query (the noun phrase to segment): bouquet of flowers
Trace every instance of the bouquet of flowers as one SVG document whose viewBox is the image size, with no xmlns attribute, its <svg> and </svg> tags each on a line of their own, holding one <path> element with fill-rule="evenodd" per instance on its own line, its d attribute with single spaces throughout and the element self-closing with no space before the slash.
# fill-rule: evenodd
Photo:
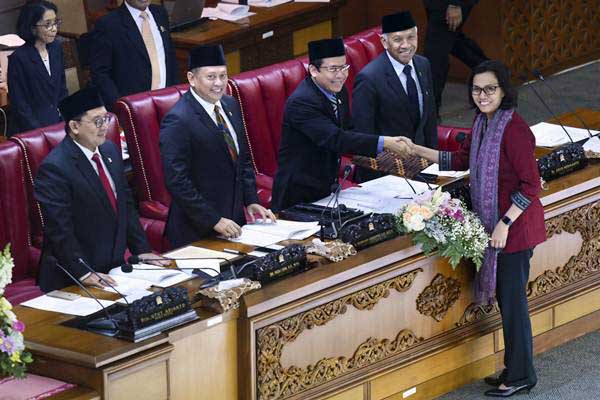
<svg viewBox="0 0 600 400">
<path fill-rule="evenodd" d="M 425 254 L 429 255 L 437 250 L 440 255 L 448 259 L 454 269 L 463 257 L 469 259 L 475 264 L 477 271 L 480 268 L 485 250 L 489 241 L 489 237 L 477 216 L 466 208 L 460 200 L 451 198 L 447 192 L 443 192 L 439 189 L 426 192 L 401 209 L 396 216 L 397 226 L 400 233 L 413 233 L 413 243 L 420 245 Z"/>
<path fill-rule="evenodd" d="M 25 327 L 22 321 L 17 320 L 16 316 L 13 312 L 11 303 L 4 296 L 4 288 L 11 282 L 14 263 L 10 253 L 10 248 L 8 244 L 0 254 L 0 375 L 13 376 L 19 378 L 24 378 L 27 364 L 33 361 L 31 354 L 25 350 L 23 335 Z"/>
</svg>

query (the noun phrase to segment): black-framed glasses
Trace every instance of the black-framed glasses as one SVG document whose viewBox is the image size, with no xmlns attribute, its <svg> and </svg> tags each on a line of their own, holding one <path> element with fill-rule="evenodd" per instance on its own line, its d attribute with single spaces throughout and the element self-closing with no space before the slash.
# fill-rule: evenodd
<svg viewBox="0 0 600 400">
<path fill-rule="evenodd" d="M 321 69 L 323 69 L 331 73 L 345 72 L 349 70 L 350 66 L 349 64 L 344 64 L 342 65 L 337 65 L 321 66 L 320 70 Z"/>
<path fill-rule="evenodd" d="M 110 114 L 105 114 L 107 115 L 97 117 L 92 119 L 93 120 L 86 120 L 82 119 L 79 121 L 84 122 L 88 122 L 93 124 L 97 127 L 95 128 L 100 128 L 105 125 L 109 123 L 112 118 Z"/>
<path fill-rule="evenodd" d="M 479 96 L 483 91 L 486 95 L 490 96 L 494 94 L 499 87 L 499 85 L 495 84 L 497 85 L 486 85 L 486 86 L 482 88 L 474 85 L 471 90 L 472 95 L 477 96 Z"/>
<path fill-rule="evenodd" d="M 57 20 L 45 22 L 41 24 L 36 24 L 35 26 L 43 28 L 47 30 L 51 30 L 54 27 L 58 28 L 57 29 L 62 25 L 63 21 L 60 19 L 55 19 Z"/>
</svg>

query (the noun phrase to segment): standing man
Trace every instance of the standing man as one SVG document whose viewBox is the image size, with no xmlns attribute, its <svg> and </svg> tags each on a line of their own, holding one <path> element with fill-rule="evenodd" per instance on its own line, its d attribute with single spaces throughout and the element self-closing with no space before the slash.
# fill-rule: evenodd
<svg viewBox="0 0 600 400">
<path fill-rule="evenodd" d="M 352 112 L 355 128 L 359 131 L 379 135 L 408 137 L 414 142 L 430 148 L 437 148 L 437 122 L 430 64 L 427 59 L 416 54 L 418 39 L 417 27 L 409 10 L 382 17 L 382 33 L 381 40 L 385 51 L 363 68 L 357 76 L 354 83 Z M 357 174 L 358 181 L 366 181 L 382 176 L 382 173 L 359 167 Z"/>
<path fill-rule="evenodd" d="M 125 176 L 120 152 L 112 142 L 105 140 L 111 116 L 107 113 L 96 88 L 82 90 L 65 99 L 58 105 L 66 124 L 67 134 L 63 141 L 50 152 L 41 165 L 35 179 L 34 191 L 36 200 L 40 203 L 44 220 L 44 240 L 38 282 L 41 289 L 46 292 L 72 285 L 72 280 L 55 265 L 58 263 L 86 286 L 103 287 L 106 281 L 114 285 L 114 281 L 106 274 L 112 268 L 123 264 L 126 248 L 146 259 L 158 259 L 150 251 L 150 247 L 141 226 Z M 91 266 L 98 274 L 91 274 L 84 264 Z"/>
<path fill-rule="evenodd" d="M 477 43 L 463 33 L 462 29 L 472 9 L 479 0 L 423 0 L 427 15 L 428 23 L 425 44 L 425 57 L 431 62 L 435 97 L 438 113 L 441 105 L 442 95 L 447 79 L 449 67 L 449 55 L 452 54 L 471 69 L 489 59 Z"/>
<path fill-rule="evenodd" d="M 244 205 L 253 222 L 256 215 L 263 219 L 275 220 L 273 213 L 258 204 L 254 172 L 251 166 L 240 109 L 235 99 L 224 94 L 228 77 L 224 54 L 221 45 L 195 47 L 190 52 L 187 77 L 191 87 L 162 120 L 160 135 L 160 145 L 167 189 L 172 197 L 166 228 L 166 235 L 174 247 L 183 246 L 212 234 L 218 234 L 228 237 L 237 237 L 241 232 L 240 226 L 245 223 Z"/>
<path fill-rule="evenodd" d="M 120 97 L 144 91 L 152 90 L 178 84 L 178 67 L 174 47 L 170 38 L 168 16 L 164 7 L 157 5 L 150 5 L 150 0 L 125 0 L 122 6 L 100 19 L 96 24 L 90 40 L 90 66 L 92 83 L 100 89 L 104 102 L 110 111 Z"/>
<path fill-rule="evenodd" d="M 345 48 L 342 38 L 309 42 L 309 76 L 301 83 L 287 100 L 284 112 L 282 137 L 278 157 L 278 169 L 273 183 L 272 208 L 278 211 L 303 202 L 313 202 L 330 194 L 332 185 L 336 183 L 342 154 L 347 153 L 364 155 L 373 157 L 383 150 L 393 151 L 403 156 L 410 154 L 410 149 L 406 144 L 391 137 L 385 137 L 351 131 L 347 91 L 344 84 L 348 76 L 349 66 L 346 62 Z"/>
</svg>

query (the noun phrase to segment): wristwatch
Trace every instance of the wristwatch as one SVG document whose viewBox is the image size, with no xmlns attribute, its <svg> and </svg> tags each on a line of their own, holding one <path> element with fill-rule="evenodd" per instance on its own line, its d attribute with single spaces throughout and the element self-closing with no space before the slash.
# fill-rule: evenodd
<svg viewBox="0 0 600 400">
<path fill-rule="evenodd" d="M 501 220 L 503 223 L 510 227 L 511 226 L 513 222 L 509 217 L 505 215 L 505 216 L 502 217 Z"/>
</svg>

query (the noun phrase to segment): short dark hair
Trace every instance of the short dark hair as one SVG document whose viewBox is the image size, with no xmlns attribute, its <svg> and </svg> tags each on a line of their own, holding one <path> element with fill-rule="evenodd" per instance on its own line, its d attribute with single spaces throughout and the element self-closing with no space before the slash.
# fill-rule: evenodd
<svg viewBox="0 0 600 400">
<path fill-rule="evenodd" d="M 502 61 L 494 60 L 489 60 L 483 62 L 474 68 L 472 71 L 468 81 L 468 101 L 472 108 L 477 108 L 472 96 L 472 89 L 474 77 L 475 75 L 487 72 L 493 72 L 497 79 L 499 86 L 504 91 L 504 96 L 499 107 L 501 109 L 505 109 L 516 108 L 518 101 L 518 95 L 517 91 L 511 83 L 511 76 L 510 71 L 506 65 Z"/>
<path fill-rule="evenodd" d="M 58 10 L 57 6 L 50 2 L 45 0 L 30 0 L 22 8 L 17 23 L 17 33 L 26 43 L 35 43 L 36 37 L 34 33 L 35 25 L 43 18 L 43 14 L 48 10 L 51 10 L 58 14 Z"/>
<path fill-rule="evenodd" d="M 323 59 L 316 59 L 309 63 L 309 65 L 312 65 L 315 66 L 319 71 L 323 63 Z"/>
<path fill-rule="evenodd" d="M 65 131 L 67 135 L 71 133 L 72 133 L 72 131 L 69 124 L 71 120 L 72 121 L 81 122 L 81 121 L 83 117 L 87 111 L 85 112 L 80 114 L 68 120 L 64 121 L 65 123 Z"/>
</svg>

